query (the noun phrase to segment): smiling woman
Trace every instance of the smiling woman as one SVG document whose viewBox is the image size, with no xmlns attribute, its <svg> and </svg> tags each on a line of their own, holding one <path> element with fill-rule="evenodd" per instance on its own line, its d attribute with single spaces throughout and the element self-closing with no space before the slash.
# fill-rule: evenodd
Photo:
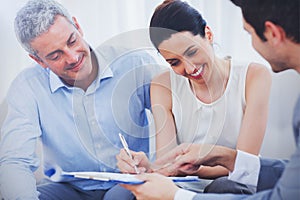
<svg viewBox="0 0 300 200">
<path fill-rule="evenodd" d="M 265 66 L 255 63 L 238 64 L 237 59 L 228 57 L 222 58 L 215 54 L 213 46 L 214 35 L 211 29 L 199 12 L 188 4 L 178 0 L 166 0 L 156 8 L 150 23 L 150 37 L 155 47 L 170 65 L 172 70 L 163 73 L 153 80 L 151 86 L 151 100 L 154 119 L 157 132 L 156 141 L 156 154 L 158 159 L 178 145 L 183 143 L 216 144 L 245 151 L 257 155 L 259 154 L 266 127 L 268 108 L 268 99 L 270 91 L 271 79 L 270 74 Z M 194 173 L 202 178 L 217 179 L 228 175 L 228 170 L 218 166 L 216 167 L 201 167 Z M 188 175 L 184 172 L 175 170 L 166 175 Z M 238 187 L 232 186 L 232 192 L 237 193 L 242 190 L 233 190 Z M 221 192 L 223 187 L 219 187 L 220 190 L 209 190 L 209 192 Z M 247 192 L 254 192 L 245 186 Z"/>
</svg>

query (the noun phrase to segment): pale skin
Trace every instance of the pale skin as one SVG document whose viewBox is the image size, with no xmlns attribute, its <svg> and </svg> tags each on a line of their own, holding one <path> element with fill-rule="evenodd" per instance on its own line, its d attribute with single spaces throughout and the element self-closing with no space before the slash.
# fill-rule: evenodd
<svg viewBox="0 0 300 200">
<path fill-rule="evenodd" d="M 168 153 L 156 160 L 156 164 L 160 165 L 164 164 L 165 165 L 155 172 L 162 174 L 166 174 L 170 171 L 177 169 L 183 172 L 188 175 L 191 175 L 196 173 L 201 165 L 206 166 L 214 167 L 215 166 L 221 166 L 229 171 L 233 171 L 237 151 L 223 146 L 214 145 L 206 144 L 200 144 L 182 143 Z M 164 163 L 168 163 L 167 165 Z"/>
<path fill-rule="evenodd" d="M 198 144 L 181 144 L 175 148 L 170 152 L 164 156 L 157 160 L 158 164 L 168 162 L 173 164 L 164 167 L 157 171 L 159 173 L 148 173 L 137 175 L 137 179 L 138 178 L 145 181 L 145 183 L 140 185 L 121 185 L 125 188 L 131 190 L 138 200 L 141 199 L 146 200 L 150 199 L 154 200 L 159 199 L 170 200 L 174 199 L 175 194 L 179 189 L 173 182 L 162 175 L 170 171 L 174 171 L 174 169 L 179 169 L 187 174 L 191 174 L 195 173 L 198 169 L 200 165 L 212 166 L 221 165 L 228 170 L 231 171 L 234 169 L 234 164 L 236 156 L 236 150 L 221 146 L 206 145 Z"/>
<path fill-rule="evenodd" d="M 208 26 L 205 28 L 206 33 L 204 38 L 186 31 L 174 34 L 168 39 L 163 41 L 159 46 L 159 51 L 177 74 L 184 76 L 188 78 L 197 98 L 201 101 L 208 104 L 218 100 L 224 93 L 229 76 L 230 64 L 228 60 L 217 58 L 214 54 L 212 46 L 213 40 L 213 34 Z M 264 66 L 255 63 L 251 63 L 247 72 L 245 96 L 246 100 L 246 106 L 237 144 L 236 148 L 256 155 L 259 153 L 263 139 L 267 121 L 268 107 L 268 100 L 271 82 L 271 77 L 268 69 Z M 172 98 L 169 72 L 165 72 L 154 79 L 151 85 L 151 100 L 152 108 L 156 129 L 156 155 L 158 159 L 178 145 L 176 138 L 176 127 L 172 111 Z M 202 178 L 214 178 L 226 175 L 228 174 L 228 170 L 220 166 L 213 167 L 201 167 L 195 174 Z M 124 172 L 135 173 L 132 169 L 133 162 L 129 160 L 122 162 L 122 157 L 118 155 L 118 166 Z M 184 174 L 183 172 L 176 170 L 163 175 L 174 176 Z M 140 163 L 138 158 L 142 156 L 140 152 L 135 163 L 140 167 L 148 169 L 149 163 L 145 166 Z M 194 76 L 198 71 L 203 70 L 200 76 Z"/>
<path fill-rule="evenodd" d="M 147 174 L 142 174 L 137 176 L 138 178 L 147 181 L 143 184 L 139 185 L 121 185 L 125 188 L 132 191 L 134 195 L 135 195 L 137 200 L 173 200 L 176 192 L 179 188 L 170 180 L 168 179 L 164 176 L 160 174 L 155 173 Z M 165 188 L 160 188 L 163 186 Z"/>
<path fill-rule="evenodd" d="M 269 21 L 265 21 L 265 36 L 267 41 L 262 41 L 257 35 L 254 29 L 251 25 L 244 21 L 244 29 L 251 35 L 253 47 L 269 62 L 274 72 L 279 72 L 288 69 L 295 69 L 300 75 L 300 45 L 287 38 L 285 32 L 282 27 L 276 25 Z M 200 152 L 203 147 L 199 144 L 182 144 L 171 151 L 166 157 L 172 158 L 174 156 L 179 158 L 171 165 L 168 167 L 174 167 L 185 168 L 185 170 L 190 169 L 196 168 L 200 165 L 206 165 L 210 166 L 217 165 L 221 165 L 230 171 L 234 170 L 235 161 L 237 152 L 236 150 L 220 146 L 215 146 L 212 148 L 205 148 L 210 150 L 206 156 L 197 157 L 197 155 L 203 155 Z M 136 195 L 137 199 L 156 199 L 153 190 L 154 187 L 157 194 L 161 194 L 161 199 L 170 200 L 174 199 L 175 194 L 178 189 L 173 182 L 166 182 L 166 177 L 155 175 L 157 174 L 149 174 L 137 177 L 148 182 L 145 184 L 134 186 L 123 186 L 130 190 Z M 163 194 L 162 191 L 171 191 L 167 194 Z M 179 147 L 185 147 L 182 149 Z M 161 170 L 167 170 L 166 168 Z"/>
<path fill-rule="evenodd" d="M 48 68 L 61 78 L 62 81 L 67 85 L 79 87 L 85 91 L 95 78 L 96 78 L 98 70 L 96 60 L 91 53 L 88 45 L 83 38 L 83 32 L 75 17 L 73 17 L 73 24 L 64 17 L 59 15 L 55 19 L 54 24 L 50 27 L 48 31 L 35 38 L 30 44 L 32 48 L 36 50 L 36 55 L 28 55 L 44 68 Z"/>
</svg>

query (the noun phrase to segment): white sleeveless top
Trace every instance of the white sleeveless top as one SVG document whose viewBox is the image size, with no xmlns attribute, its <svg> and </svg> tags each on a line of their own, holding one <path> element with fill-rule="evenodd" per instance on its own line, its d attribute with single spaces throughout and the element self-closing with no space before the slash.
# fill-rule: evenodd
<svg viewBox="0 0 300 200">
<path fill-rule="evenodd" d="M 180 75 L 175 74 L 174 70 L 170 70 L 170 76 L 172 92 L 172 112 L 174 116 L 177 132 L 177 140 L 178 144 L 186 142 L 187 143 L 203 143 L 216 144 L 232 148 L 236 148 L 237 141 L 241 126 L 246 104 L 245 99 L 245 85 L 248 66 L 237 65 L 231 61 L 230 73 L 227 85 L 224 94 L 217 100 L 209 104 L 203 103 L 194 95 L 189 83 L 188 79 Z"/>
</svg>

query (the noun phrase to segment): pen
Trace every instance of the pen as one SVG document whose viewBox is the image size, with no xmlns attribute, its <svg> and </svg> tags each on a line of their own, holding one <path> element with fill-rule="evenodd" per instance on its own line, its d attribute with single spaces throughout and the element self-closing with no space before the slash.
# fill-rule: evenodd
<svg viewBox="0 0 300 200">
<path fill-rule="evenodd" d="M 133 158 L 132 154 L 131 154 L 127 143 L 124 137 L 121 133 L 119 133 L 119 137 L 124 148 L 129 157 L 133 160 Z M 135 172 L 138 174 L 139 174 L 139 172 L 136 165 L 134 165 Z"/>
</svg>

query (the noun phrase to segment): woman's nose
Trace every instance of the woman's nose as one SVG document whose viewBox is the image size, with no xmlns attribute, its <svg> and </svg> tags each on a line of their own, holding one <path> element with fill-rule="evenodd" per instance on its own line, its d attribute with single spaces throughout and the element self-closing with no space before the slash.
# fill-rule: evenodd
<svg viewBox="0 0 300 200">
<path fill-rule="evenodd" d="M 184 68 L 185 66 L 185 70 L 186 74 L 190 74 L 194 73 L 195 69 L 195 66 L 191 63 L 186 62 Z"/>
</svg>

